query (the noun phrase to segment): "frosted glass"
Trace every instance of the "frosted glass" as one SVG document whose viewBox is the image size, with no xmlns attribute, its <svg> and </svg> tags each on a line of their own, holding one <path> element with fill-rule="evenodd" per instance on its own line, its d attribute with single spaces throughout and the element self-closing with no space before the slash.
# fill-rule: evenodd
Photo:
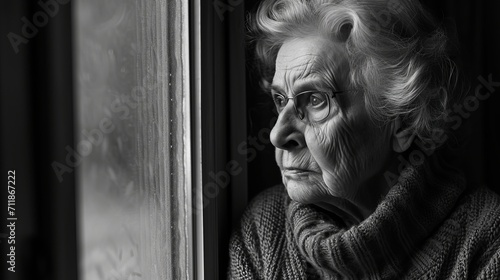
<svg viewBox="0 0 500 280">
<path fill-rule="evenodd" d="M 76 132 L 77 145 L 73 148 L 83 159 L 78 168 L 80 278 L 84 280 L 117 279 L 193 279 L 192 257 L 191 192 L 190 171 L 189 64 L 188 57 L 187 2 L 159 0 L 77 0 L 74 5 L 75 23 L 76 86 L 77 96 L 78 128 Z"/>
</svg>

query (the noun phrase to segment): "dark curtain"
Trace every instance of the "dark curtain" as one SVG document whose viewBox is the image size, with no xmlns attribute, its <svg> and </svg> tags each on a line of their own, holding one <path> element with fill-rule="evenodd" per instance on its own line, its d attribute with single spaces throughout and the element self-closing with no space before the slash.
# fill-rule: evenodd
<svg viewBox="0 0 500 280">
<path fill-rule="evenodd" d="M 446 20 L 450 19 L 455 23 L 460 51 L 458 59 L 462 66 L 463 78 L 469 83 L 471 90 L 469 94 L 473 95 L 476 88 L 482 84 L 481 77 L 494 82 L 491 95 L 488 99 L 481 101 L 479 108 L 475 111 L 470 113 L 470 117 L 465 120 L 462 133 L 465 137 L 462 149 L 458 151 L 461 155 L 463 169 L 470 184 L 475 185 L 486 185 L 500 193 L 500 184 L 494 180 L 495 173 L 500 167 L 500 75 L 500 18 L 497 13 L 500 9 L 500 2 L 495 0 L 473 1 L 455 0 L 437 1 L 423 0 L 423 4 L 429 8 L 439 19 Z"/>
<path fill-rule="evenodd" d="M 71 2 L 66 0 L 50 1 L 4 0 L 0 9 L 0 85 L 0 166 L 3 187 L 0 194 L 0 218 L 2 225 L 0 232 L 0 261 L 2 265 L 0 279 L 45 279 L 56 280 L 77 279 L 77 251 L 74 170 L 70 169 L 62 181 L 58 180 L 52 167 L 53 162 L 67 163 L 69 158 L 66 148 L 73 147 L 73 122 L 71 14 Z M 7 192 L 8 170 L 15 170 L 15 194 L 12 214 L 8 210 L 7 196 L 13 194 Z M 40 5 L 52 2 L 50 18 L 42 9 Z M 8 230 L 6 217 L 15 218 L 15 230 Z M 8 238 L 15 236 L 14 242 L 8 242 Z M 14 265 L 15 272 L 6 270 Z"/>
</svg>

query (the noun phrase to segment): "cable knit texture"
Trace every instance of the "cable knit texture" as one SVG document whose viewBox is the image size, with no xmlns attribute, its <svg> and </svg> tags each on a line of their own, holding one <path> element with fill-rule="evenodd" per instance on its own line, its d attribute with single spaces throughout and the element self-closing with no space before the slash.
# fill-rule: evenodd
<svg viewBox="0 0 500 280">
<path fill-rule="evenodd" d="M 274 187 L 260 194 L 249 206 L 231 239 L 230 248 L 230 265 L 228 273 L 229 279 L 500 279 L 500 199 L 496 194 L 484 188 L 472 191 L 466 190 L 463 177 L 457 172 L 426 164 L 416 167 L 409 167 L 403 171 L 397 183 L 380 203 L 374 213 L 358 225 L 347 227 L 339 218 L 312 205 L 306 205 L 290 200 L 283 186 Z"/>
</svg>

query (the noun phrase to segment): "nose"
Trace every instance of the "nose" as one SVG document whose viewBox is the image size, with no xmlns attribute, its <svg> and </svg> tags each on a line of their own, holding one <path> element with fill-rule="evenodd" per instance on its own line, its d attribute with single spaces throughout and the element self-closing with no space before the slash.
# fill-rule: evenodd
<svg viewBox="0 0 500 280">
<path fill-rule="evenodd" d="M 288 103 L 283 110 L 279 115 L 276 123 L 271 132 L 270 137 L 271 142 L 275 147 L 286 150 L 289 150 L 301 148 L 305 146 L 305 141 L 303 133 L 301 131 L 302 122 L 298 118 L 296 115 L 295 109 L 292 102 L 288 102 Z"/>
</svg>

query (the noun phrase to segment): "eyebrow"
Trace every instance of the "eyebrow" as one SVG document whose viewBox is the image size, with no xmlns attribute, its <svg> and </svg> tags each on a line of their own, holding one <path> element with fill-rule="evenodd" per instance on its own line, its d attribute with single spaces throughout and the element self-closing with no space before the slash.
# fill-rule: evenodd
<svg viewBox="0 0 500 280">
<path fill-rule="evenodd" d="M 322 88 L 329 87 L 328 84 L 323 77 L 319 76 L 316 77 L 307 79 L 297 80 L 294 84 L 292 88 L 292 95 L 296 95 L 297 94 L 308 90 Z M 286 95 L 284 89 L 278 85 L 274 84 L 270 84 L 270 89 L 282 94 Z M 335 91 L 339 91 L 337 86 L 331 90 Z M 332 82 L 333 85 L 337 84 L 334 82 Z"/>
</svg>

